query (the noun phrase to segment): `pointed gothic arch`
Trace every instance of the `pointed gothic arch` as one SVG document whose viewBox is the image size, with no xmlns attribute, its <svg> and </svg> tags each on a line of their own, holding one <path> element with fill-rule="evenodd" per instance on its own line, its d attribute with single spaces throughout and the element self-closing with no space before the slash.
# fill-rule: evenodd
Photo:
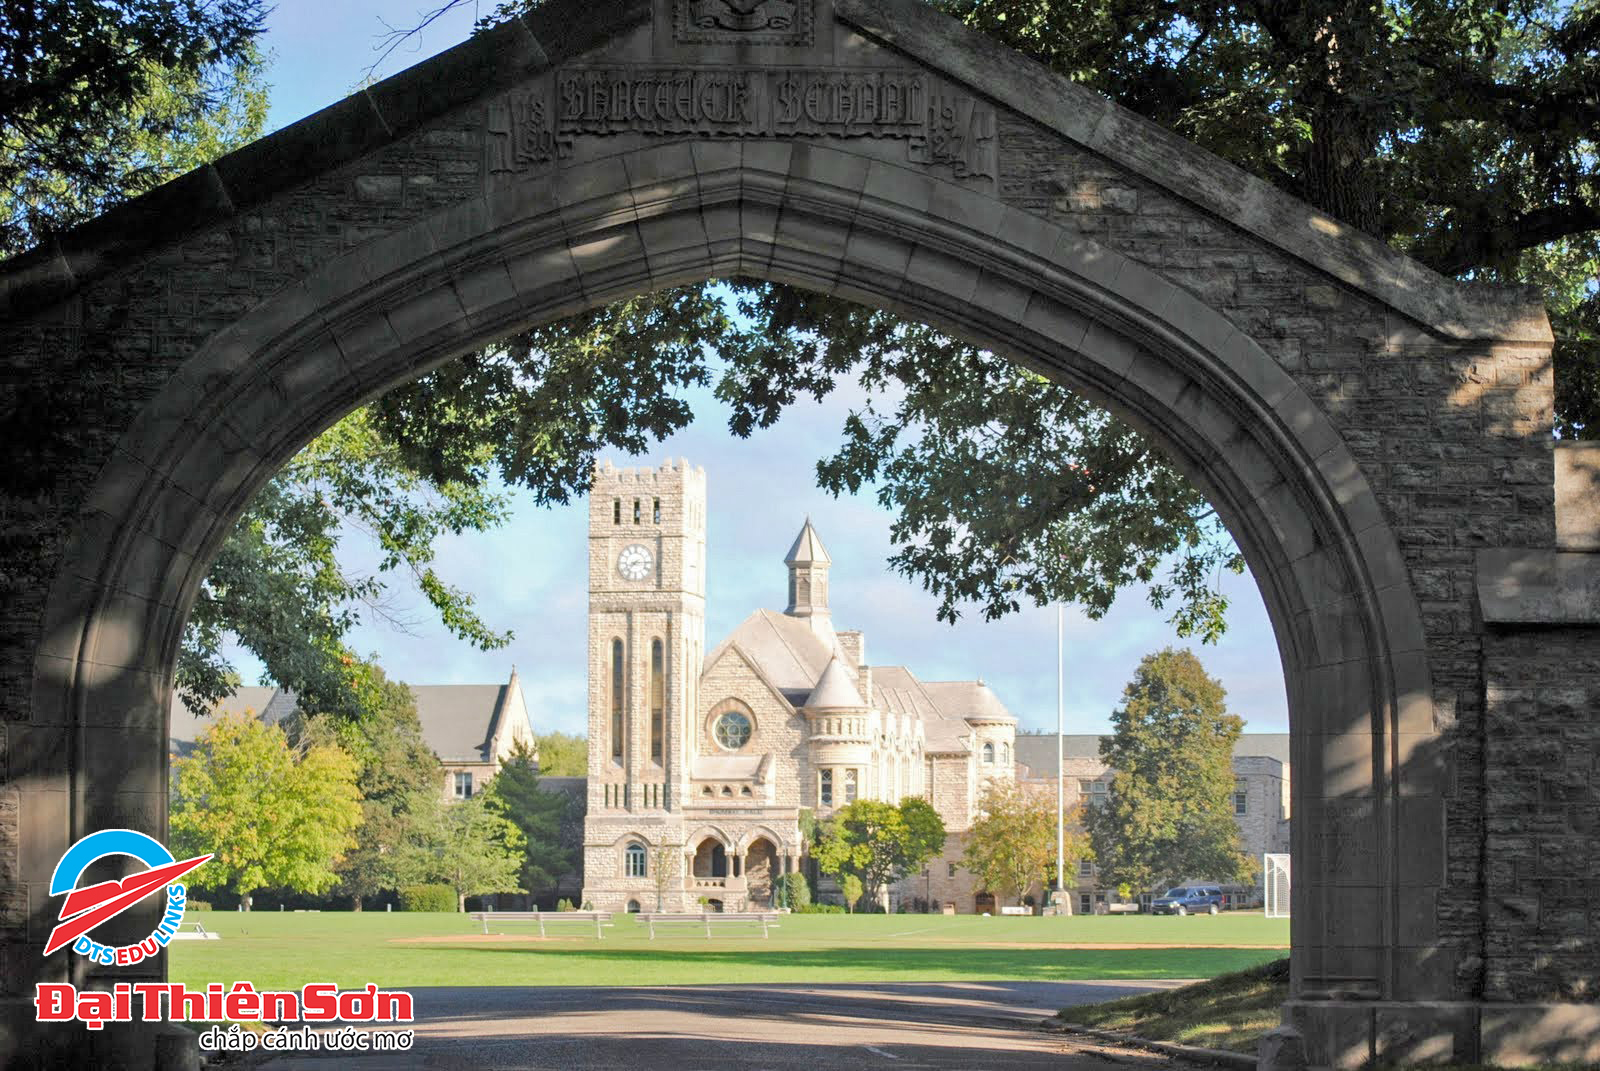
<svg viewBox="0 0 1600 1071">
<path fill-rule="evenodd" d="M 1528 370 L 1548 351 L 1548 324 L 1520 298 L 1464 293 L 1193 149 L 906 0 L 808 0 L 805 39 L 740 42 L 734 28 L 686 37 L 663 4 L 633 6 L 613 22 L 558 4 L 352 98 L 326 116 L 289 129 L 2 270 L 9 350 L 42 381 L 92 389 L 101 364 L 133 370 L 87 447 L 65 431 L 44 444 L 86 487 L 49 504 L 55 536 L 38 542 L 8 686 L 29 708 L 7 743 L 31 761 L 16 783 L 28 838 L 11 842 L 27 881 L 91 828 L 165 829 L 167 696 L 182 626 L 210 559 L 253 493 L 312 435 L 387 388 L 512 331 L 655 288 L 739 274 L 820 290 L 940 326 L 1073 386 L 1156 438 L 1217 507 L 1248 558 L 1273 624 L 1286 677 L 1293 741 L 1296 880 L 1292 1015 L 1317 1053 L 1375 1051 L 1392 1018 L 1423 1032 L 1476 1022 L 1485 986 L 1523 997 L 1528 1039 L 1554 997 L 1520 980 L 1517 952 L 1483 937 L 1494 924 L 1478 874 L 1486 803 L 1474 801 L 1454 712 L 1487 687 L 1480 659 L 1498 650 L 1480 622 L 1465 645 L 1425 618 L 1416 593 L 1452 562 L 1410 521 L 1425 513 L 1431 461 L 1386 459 L 1384 434 L 1404 457 L 1412 409 L 1471 416 L 1442 425 L 1485 470 L 1452 474 L 1470 486 L 1492 467 L 1548 487 L 1548 379 Z M 312 256 L 246 272 L 261 225 L 288 225 L 311 199 L 360 208 L 423 148 L 453 163 L 454 187 Z M 555 109 L 557 85 L 579 102 L 607 78 L 664 85 L 664 70 L 696 72 L 707 92 L 669 115 L 647 100 L 626 114 Z M 783 79 L 877 94 L 866 131 L 820 117 L 785 119 Z M 1382 395 L 1396 368 L 1418 368 L 1406 405 L 1373 416 L 1328 382 L 1325 361 L 1347 360 L 1341 380 Z M 89 978 L 82 963 L 33 954 L 48 906 L 38 897 L 15 954 L 38 979 Z M 115 324 L 134 316 L 174 324 L 143 363 L 114 349 Z M 1542 545 L 1553 511 L 1535 503 L 1523 528 L 1492 528 L 1502 546 Z M 1266 279 L 1295 298 L 1298 318 L 1248 304 L 1240 290 Z M 1453 895 L 1471 900 L 1473 912 L 1433 910 Z M 1056 178 L 1018 169 L 1048 157 Z"/>
</svg>

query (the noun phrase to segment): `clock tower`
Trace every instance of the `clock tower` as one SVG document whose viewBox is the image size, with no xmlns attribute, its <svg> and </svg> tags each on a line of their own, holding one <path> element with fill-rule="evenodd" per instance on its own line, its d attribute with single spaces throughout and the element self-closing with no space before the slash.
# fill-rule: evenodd
<svg viewBox="0 0 1600 1071">
<path fill-rule="evenodd" d="M 656 822 L 665 840 L 677 814 L 693 745 L 691 725 L 704 646 L 706 481 L 704 469 L 670 461 L 658 468 L 620 469 L 605 461 L 595 467 L 589 500 L 588 824 L 586 852 L 604 849 L 613 830 L 618 838 L 633 830 L 647 834 Z"/>
</svg>

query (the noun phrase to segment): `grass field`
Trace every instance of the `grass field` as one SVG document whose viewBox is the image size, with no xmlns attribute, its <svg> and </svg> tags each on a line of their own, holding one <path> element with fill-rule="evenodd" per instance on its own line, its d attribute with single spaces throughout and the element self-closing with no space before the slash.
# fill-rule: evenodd
<svg viewBox="0 0 1600 1071">
<path fill-rule="evenodd" d="M 219 941 L 174 941 L 170 953 L 170 979 L 192 986 L 248 979 L 258 987 L 296 988 L 309 981 L 332 981 L 342 986 L 511 985 L 663 985 L 779 983 L 1206 978 L 1280 958 L 1288 942 L 1288 922 L 1253 914 L 1189 917 L 1084 917 L 1054 918 L 897 915 L 786 917 L 768 939 L 739 937 L 647 939 L 645 927 L 621 915 L 600 940 L 576 927 L 541 942 L 529 923 L 496 924 L 503 934 L 486 937 L 467 915 L 415 913 L 263 913 L 191 912 L 185 918 L 223 936 Z"/>
</svg>

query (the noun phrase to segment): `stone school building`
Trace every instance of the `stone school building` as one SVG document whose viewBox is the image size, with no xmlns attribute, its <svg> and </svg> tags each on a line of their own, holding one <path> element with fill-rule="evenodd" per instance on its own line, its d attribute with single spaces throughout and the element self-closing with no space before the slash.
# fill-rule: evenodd
<svg viewBox="0 0 1600 1071">
<path fill-rule="evenodd" d="M 819 820 L 856 799 L 928 798 L 950 831 L 944 854 L 891 892 L 894 901 L 921 899 L 965 913 L 995 906 L 959 864 L 984 783 L 1044 768 L 1038 755 L 1019 765 L 1016 719 L 984 681 L 924 681 L 906 666 L 873 665 L 863 632 L 835 627 L 828 602 L 832 559 L 808 518 L 785 556 L 786 604 L 781 613 L 759 608 L 708 651 L 705 635 L 706 479 L 704 469 L 670 462 L 656 469 L 597 466 L 589 499 L 589 679 L 587 812 L 584 825 L 584 898 L 601 910 L 739 910 L 771 906 L 776 898 L 775 879 L 805 865 L 800 813 L 809 809 Z M 1236 760 L 1242 792 L 1257 799 L 1263 836 L 1248 851 L 1287 850 L 1287 754 L 1280 739 L 1277 758 Z M 1069 789 L 1074 803 L 1080 782 L 1107 785 L 1110 771 L 1078 753 Z M 1096 889 L 1091 870 L 1078 883 L 1092 909 Z"/>
</svg>

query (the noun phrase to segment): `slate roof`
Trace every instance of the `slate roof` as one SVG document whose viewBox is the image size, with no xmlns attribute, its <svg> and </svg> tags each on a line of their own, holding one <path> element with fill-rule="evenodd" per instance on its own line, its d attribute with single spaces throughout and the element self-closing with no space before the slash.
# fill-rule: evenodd
<svg viewBox="0 0 1600 1071">
<path fill-rule="evenodd" d="M 425 743 L 446 763 L 490 762 L 487 747 L 506 712 L 505 705 L 509 684 L 492 685 L 412 685 Z M 233 712 L 251 710 L 274 724 L 291 715 L 296 707 L 294 695 L 286 690 L 267 687 L 243 687 L 219 705 L 218 710 Z M 190 753 L 199 734 L 212 722 L 212 716 L 195 717 L 175 694 L 169 714 L 169 749 L 178 758 Z"/>
<path fill-rule="evenodd" d="M 924 727 L 924 746 L 926 751 L 934 753 L 962 753 L 971 751 L 966 741 L 972 731 L 958 711 L 960 703 L 954 702 L 959 693 L 954 688 L 946 690 L 947 707 L 941 706 L 930 692 L 929 687 L 904 666 L 870 667 L 874 697 L 878 706 L 889 713 L 911 715 L 922 719 Z M 978 682 L 942 682 L 951 685 L 959 684 L 976 686 Z"/>
<path fill-rule="evenodd" d="M 276 687 L 240 687 L 236 693 L 217 704 L 214 711 L 224 713 L 238 713 L 249 711 L 272 723 L 280 722 L 295 710 L 295 702 L 291 693 Z M 200 734 L 215 721 L 214 714 L 194 715 L 175 692 L 169 710 L 169 753 L 176 757 L 184 757 L 191 753 Z"/>
<path fill-rule="evenodd" d="M 813 708 L 861 708 L 867 705 L 857 688 L 851 674 L 840 659 L 833 657 L 806 701 L 805 706 Z"/>
<path fill-rule="evenodd" d="M 762 609 L 751 614 L 705 659 L 705 666 L 713 665 L 728 647 L 736 645 L 781 693 L 792 706 L 799 707 L 805 704 L 835 653 L 802 620 Z"/>
<path fill-rule="evenodd" d="M 1019 733 L 1015 738 L 1015 760 L 1027 766 L 1035 776 L 1053 776 L 1056 769 L 1056 739 L 1053 733 Z M 1243 733 L 1234 746 L 1234 758 L 1270 757 L 1289 765 L 1289 735 L 1285 733 Z M 1099 734 L 1065 734 L 1063 742 L 1063 756 L 1069 759 L 1078 758 L 1099 759 Z"/>
<path fill-rule="evenodd" d="M 444 762 L 489 762 L 488 745 L 503 712 L 508 685 L 412 685 L 425 741 Z"/>
<path fill-rule="evenodd" d="M 808 516 L 801 530 L 785 557 L 785 563 L 790 565 L 799 564 L 830 564 L 831 560 Z"/>
<path fill-rule="evenodd" d="M 1016 722 L 1015 718 L 987 685 L 981 681 L 924 682 L 922 687 L 945 717 L 964 719 L 974 718 L 989 721 L 1003 721 Z"/>
</svg>

